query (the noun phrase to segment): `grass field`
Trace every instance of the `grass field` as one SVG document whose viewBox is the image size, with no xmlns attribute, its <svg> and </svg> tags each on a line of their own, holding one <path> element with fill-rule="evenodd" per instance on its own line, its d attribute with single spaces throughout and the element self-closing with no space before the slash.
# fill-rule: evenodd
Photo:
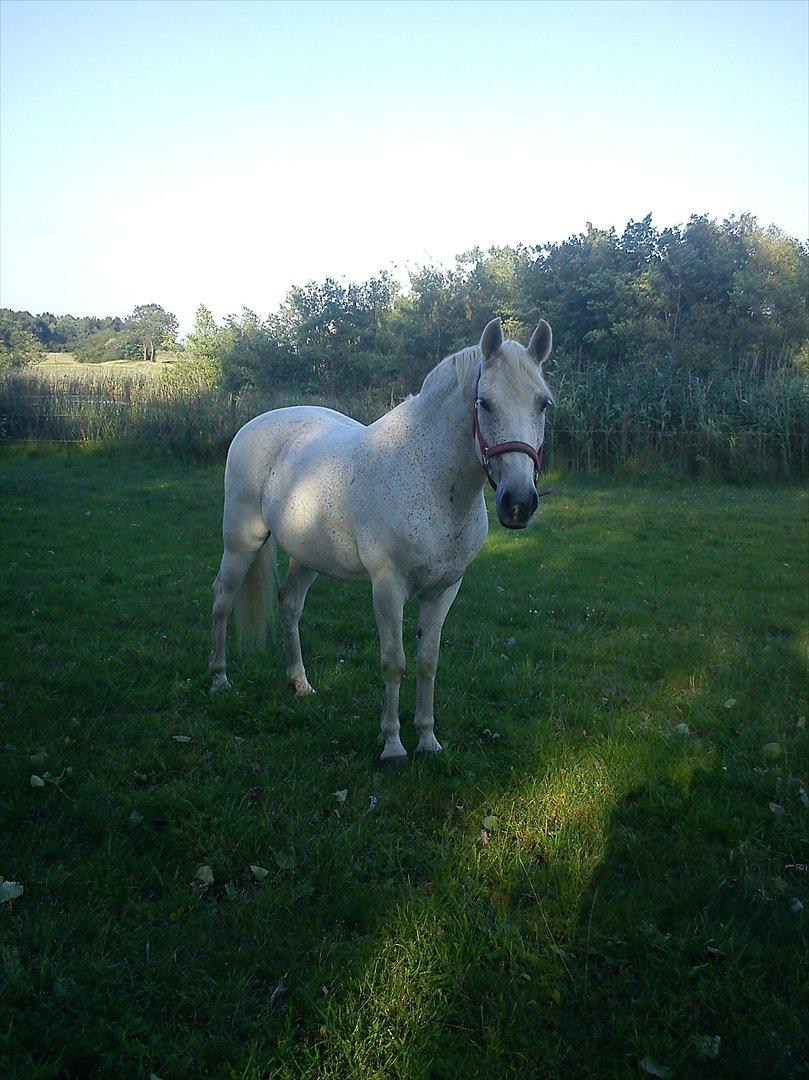
<svg viewBox="0 0 809 1080">
<path fill-rule="evenodd" d="M 301 632 L 315 699 L 290 698 L 278 650 L 259 658 L 232 657 L 234 694 L 211 699 L 206 691 L 209 590 L 219 559 L 221 468 L 77 449 L 25 451 L 4 453 L 2 513 L 2 875 L 25 889 L 1 908 L 0 1058 L 4 1077 L 452 1078 L 471 1077 L 798 1076 L 807 1066 L 807 809 L 807 497 L 799 490 L 680 485 L 666 488 L 561 481 L 528 534 L 492 531 L 447 621 L 437 689 L 437 733 L 446 753 L 390 777 L 375 768 L 382 689 L 369 589 L 320 580 L 310 594 Z M 412 749 L 413 676 L 403 683 L 404 742 Z M 407 630 L 411 667 L 415 629 L 411 612 Z"/>
<path fill-rule="evenodd" d="M 152 377 L 158 375 L 166 366 L 174 363 L 174 356 L 164 351 L 158 354 L 156 363 L 140 360 L 118 360 L 95 363 L 79 362 L 72 353 L 62 352 L 47 352 L 45 360 L 31 366 L 27 370 L 36 375 L 59 379 L 84 377 L 90 380 L 97 380 L 104 376 L 143 376 Z"/>
</svg>

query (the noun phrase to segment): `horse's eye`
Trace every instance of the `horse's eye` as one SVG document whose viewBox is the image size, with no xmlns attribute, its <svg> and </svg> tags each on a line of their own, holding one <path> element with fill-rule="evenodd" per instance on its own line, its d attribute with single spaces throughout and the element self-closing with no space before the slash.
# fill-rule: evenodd
<svg viewBox="0 0 809 1080">
<path fill-rule="evenodd" d="M 484 411 L 491 412 L 491 406 L 487 399 L 483 398 L 479 398 L 477 403 Z"/>
<path fill-rule="evenodd" d="M 544 412 L 548 406 L 553 404 L 553 400 L 550 398 L 544 398 L 540 400 L 540 411 Z"/>
</svg>

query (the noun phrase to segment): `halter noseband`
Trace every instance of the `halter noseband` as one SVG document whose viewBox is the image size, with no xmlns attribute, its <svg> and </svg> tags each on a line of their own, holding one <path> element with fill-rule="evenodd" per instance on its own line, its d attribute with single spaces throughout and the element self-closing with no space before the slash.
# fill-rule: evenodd
<svg viewBox="0 0 809 1080">
<path fill-rule="evenodd" d="M 492 477 L 489 467 L 490 458 L 511 452 L 523 453 L 531 459 L 534 464 L 534 484 L 542 468 L 543 448 L 544 444 L 535 449 L 529 444 L 519 441 L 508 441 L 488 446 L 483 436 L 478 417 L 478 396 L 479 384 L 482 373 L 482 367 L 478 372 L 475 389 L 475 400 L 473 418 L 473 425 L 475 437 L 481 453 L 483 464 L 489 484 L 495 492 L 498 488 Z M 552 493 L 553 488 L 545 488 L 536 492 L 539 499 Z"/>
</svg>

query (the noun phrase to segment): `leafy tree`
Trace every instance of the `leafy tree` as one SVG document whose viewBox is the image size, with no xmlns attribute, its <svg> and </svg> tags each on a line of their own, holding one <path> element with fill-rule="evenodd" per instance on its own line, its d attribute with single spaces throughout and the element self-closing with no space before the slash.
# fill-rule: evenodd
<svg viewBox="0 0 809 1080">
<path fill-rule="evenodd" d="M 45 359 L 45 354 L 41 344 L 30 330 L 16 324 L 4 315 L 0 313 L 0 370 L 23 367 Z"/>
<path fill-rule="evenodd" d="M 142 351 L 143 360 L 155 362 L 158 349 L 168 347 L 174 343 L 178 328 L 178 322 L 176 316 L 165 310 L 160 304 L 152 303 L 136 306 L 127 323 L 127 328 L 137 335 Z"/>
<path fill-rule="evenodd" d="M 164 380 L 171 385 L 189 388 L 212 388 L 225 385 L 224 368 L 227 356 L 232 345 L 232 335 L 230 331 L 217 325 L 210 310 L 201 304 L 196 311 L 194 329 L 186 340 L 185 347 L 174 363 L 166 368 L 163 373 Z"/>
</svg>

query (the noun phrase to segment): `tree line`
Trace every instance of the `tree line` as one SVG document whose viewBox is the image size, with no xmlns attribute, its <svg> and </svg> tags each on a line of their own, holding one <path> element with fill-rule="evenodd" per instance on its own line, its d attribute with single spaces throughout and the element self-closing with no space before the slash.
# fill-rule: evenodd
<svg viewBox="0 0 809 1080">
<path fill-rule="evenodd" d="M 343 283 L 331 278 L 292 288 L 278 310 L 264 317 L 246 309 L 219 322 L 202 306 L 170 377 L 228 391 L 297 392 L 337 398 L 363 391 L 384 391 L 394 395 L 417 389 L 428 370 L 449 352 L 475 341 L 492 314 L 502 315 L 509 335 L 525 341 L 540 314 L 554 326 L 556 367 L 597 378 L 675 369 L 705 379 L 741 371 L 762 377 L 797 363 L 809 372 L 809 246 L 772 227 L 763 230 L 749 214 L 720 221 L 694 214 L 685 225 L 658 230 L 649 216 L 630 222 L 622 232 L 592 226 L 560 243 L 471 250 L 457 257 L 452 267 L 424 266 L 411 271 L 406 288 L 385 271 L 361 283 Z M 139 355 L 151 360 L 162 345 L 176 344 L 176 318 L 157 305 L 145 305 L 127 319 L 82 319 L 0 311 L 0 350 L 20 352 L 21 333 L 42 349 L 72 351 L 82 360 Z"/>
<path fill-rule="evenodd" d="M 743 370 L 764 376 L 797 360 L 806 366 L 809 337 L 809 246 L 773 228 L 761 229 L 749 214 L 717 222 L 705 216 L 693 216 L 685 226 L 658 230 L 649 216 L 629 223 L 622 233 L 593 227 L 558 244 L 469 250 L 450 267 L 425 266 L 411 272 L 406 289 L 384 272 L 362 283 L 343 284 L 331 278 L 291 289 L 279 310 L 264 319 L 248 309 L 218 325 L 207 308 L 201 307 L 185 349 L 185 373 L 236 391 L 247 388 L 268 392 L 285 389 L 336 397 L 375 388 L 397 393 L 416 390 L 431 367 L 451 351 L 474 342 L 493 313 L 503 316 L 509 336 L 526 341 L 540 314 L 549 320 L 555 331 L 555 363 L 564 370 L 613 373 L 671 367 L 703 378 Z"/>
<path fill-rule="evenodd" d="M 44 359 L 47 352 L 72 353 L 79 361 L 96 362 L 141 358 L 148 361 L 155 361 L 159 349 L 175 347 L 178 327 L 177 317 L 157 303 L 138 305 L 127 318 L 43 314 L 33 315 L 29 312 L 0 308 L 0 367 L 20 367 Z"/>
</svg>

